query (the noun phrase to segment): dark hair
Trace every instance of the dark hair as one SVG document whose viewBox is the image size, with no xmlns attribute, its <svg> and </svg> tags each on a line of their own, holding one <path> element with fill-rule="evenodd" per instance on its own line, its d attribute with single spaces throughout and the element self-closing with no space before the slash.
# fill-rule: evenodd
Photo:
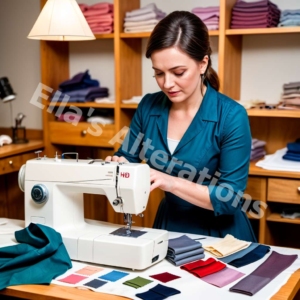
<svg viewBox="0 0 300 300">
<path fill-rule="evenodd" d="M 175 46 L 179 47 L 179 48 L 196 61 L 201 62 L 206 54 L 209 59 L 207 68 L 202 78 L 202 82 L 207 80 L 212 87 L 216 90 L 219 90 L 220 85 L 218 75 L 211 66 L 211 58 L 210 58 L 212 51 L 210 45 L 208 30 L 206 26 L 199 17 L 187 11 L 174 11 L 161 20 L 154 28 L 147 44 L 146 57 L 150 58 L 153 52 L 159 50 Z"/>
</svg>

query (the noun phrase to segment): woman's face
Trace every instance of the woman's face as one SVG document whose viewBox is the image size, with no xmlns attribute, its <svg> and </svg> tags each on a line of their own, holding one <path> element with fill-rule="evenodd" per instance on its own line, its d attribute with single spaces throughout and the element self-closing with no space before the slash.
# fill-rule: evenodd
<svg viewBox="0 0 300 300">
<path fill-rule="evenodd" d="M 175 46 L 168 48 L 156 51 L 151 56 L 152 64 L 155 74 L 154 76 L 160 88 L 174 104 L 186 101 L 190 102 L 199 101 L 199 98 L 202 99 L 200 87 L 201 87 L 201 75 L 205 72 L 207 65 L 207 58 L 206 56 L 202 62 L 197 62 Z"/>
</svg>

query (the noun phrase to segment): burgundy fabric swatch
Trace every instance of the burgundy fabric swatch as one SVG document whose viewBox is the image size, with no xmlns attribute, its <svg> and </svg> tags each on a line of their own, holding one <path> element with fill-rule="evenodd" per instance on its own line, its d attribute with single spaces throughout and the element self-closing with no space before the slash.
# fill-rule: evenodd
<svg viewBox="0 0 300 300">
<path fill-rule="evenodd" d="M 164 283 L 166 283 L 173 280 L 180 278 L 182 277 L 166 272 L 165 272 L 163 273 L 162 273 L 154 275 L 150 275 L 149 277 L 151 277 Z"/>
</svg>

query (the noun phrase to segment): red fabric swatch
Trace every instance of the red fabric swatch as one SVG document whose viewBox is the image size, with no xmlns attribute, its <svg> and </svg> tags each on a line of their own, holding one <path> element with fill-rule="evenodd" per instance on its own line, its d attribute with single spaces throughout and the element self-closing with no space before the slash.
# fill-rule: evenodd
<svg viewBox="0 0 300 300">
<path fill-rule="evenodd" d="M 166 272 L 162 273 L 154 275 L 148 276 L 151 277 L 160 281 L 164 283 L 166 283 L 173 280 L 180 278 L 182 277 Z"/>
<path fill-rule="evenodd" d="M 187 271 L 200 278 L 217 272 L 225 268 L 226 264 L 223 263 L 212 258 L 210 258 L 205 261 L 201 260 L 200 260 L 181 266 L 181 269 L 183 269 Z"/>
</svg>

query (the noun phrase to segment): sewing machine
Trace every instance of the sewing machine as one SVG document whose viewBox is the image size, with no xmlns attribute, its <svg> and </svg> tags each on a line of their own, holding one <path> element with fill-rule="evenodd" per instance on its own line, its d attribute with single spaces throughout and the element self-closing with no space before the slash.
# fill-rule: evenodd
<svg viewBox="0 0 300 300">
<path fill-rule="evenodd" d="M 168 246 L 168 231 L 146 228 L 131 228 L 131 214 L 139 215 L 146 209 L 150 188 L 150 167 L 145 164 L 106 162 L 99 160 L 62 159 L 57 156 L 54 158 L 38 157 L 29 161 L 19 170 L 19 186 L 25 193 L 25 225 L 27 226 L 31 223 L 39 223 L 52 227 L 61 234 L 65 245 L 71 259 L 76 260 L 140 270 L 148 267 L 165 258 Z M 83 193 L 105 195 L 116 213 L 125 213 L 126 227 L 110 223 L 84 220 Z"/>
</svg>

